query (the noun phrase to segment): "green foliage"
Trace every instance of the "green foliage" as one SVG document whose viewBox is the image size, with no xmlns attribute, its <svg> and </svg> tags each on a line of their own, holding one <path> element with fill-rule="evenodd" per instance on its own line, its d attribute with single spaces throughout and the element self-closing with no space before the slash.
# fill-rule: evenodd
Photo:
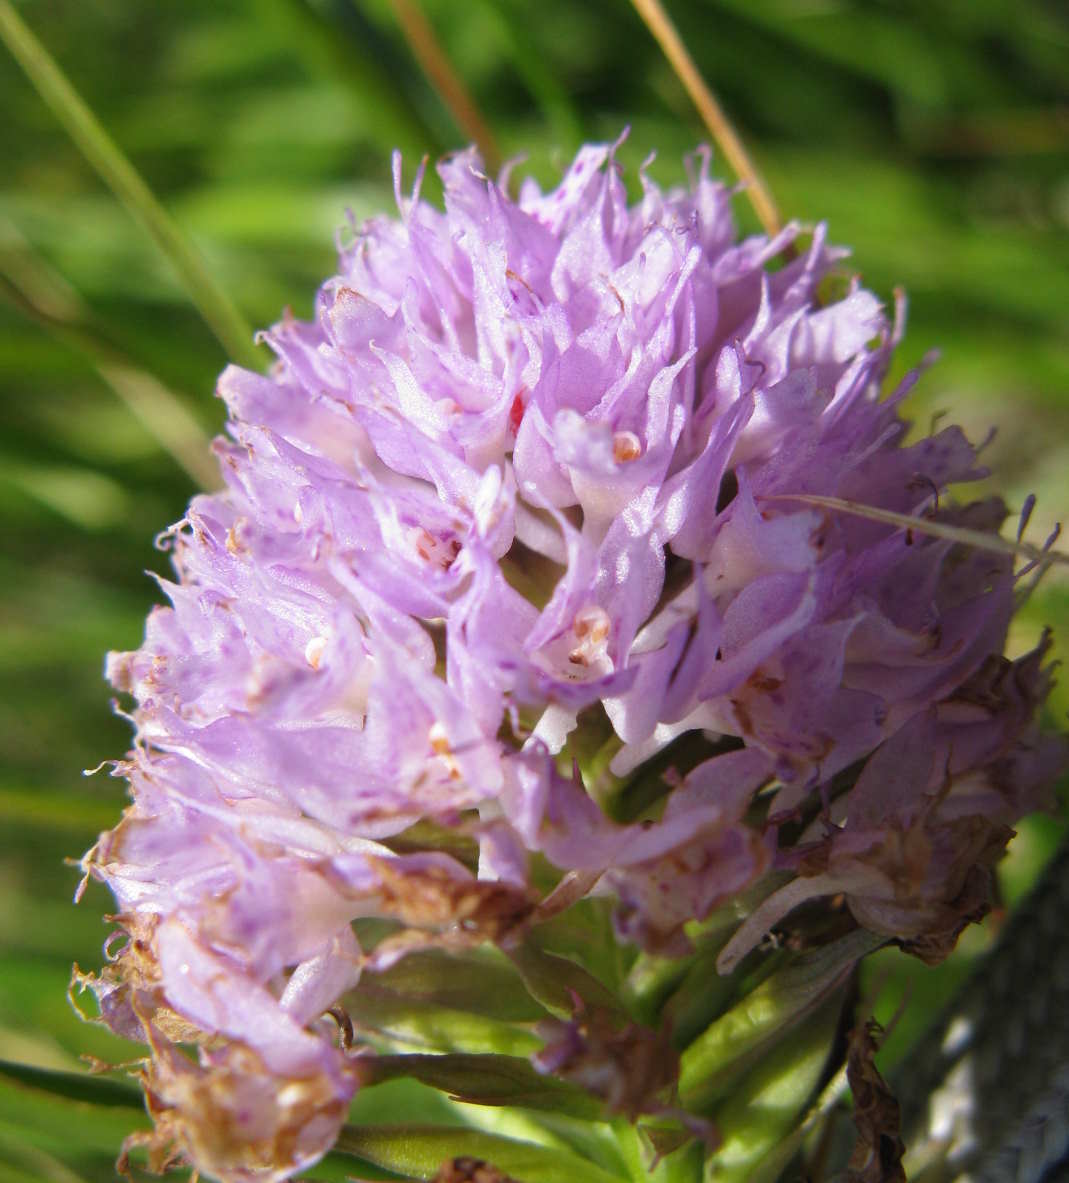
<svg viewBox="0 0 1069 1183">
<path fill-rule="evenodd" d="M 409 1055 L 378 1055 L 369 1068 L 370 1084 L 401 1077 L 410 1077 L 437 1088 L 455 1099 L 474 1104 L 515 1107 L 566 1113 L 574 1117 L 595 1120 L 603 1118 L 602 1107 L 589 1094 L 554 1077 L 538 1074 L 528 1059 L 514 1056 L 461 1054 Z"/>
<path fill-rule="evenodd" d="M 770 1043 L 783 1041 L 784 1031 L 800 1024 L 808 1028 L 813 1011 L 824 1008 L 844 987 L 856 962 L 883 942 L 878 938 L 860 929 L 832 943 L 805 954 L 743 994 L 736 1004 L 713 1021 L 690 1045 L 681 1057 L 680 1098 L 687 1107 L 703 1111 L 722 1096 L 756 1058 L 763 1064 L 768 1057 L 762 1054 Z"/>
<path fill-rule="evenodd" d="M 104 650 L 135 646 L 157 590 L 142 572 L 167 570 L 151 538 L 181 514 L 193 484 L 164 443 L 172 424 L 193 435 L 222 429 L 222 410 L 211 394 L 225 357 L 169 262 L 107 190 L 6 51 L 0 51 L 0 98 L 7 130 L 0 196 L 0 588 L 0 1057 L 22 1066 L 0 1073 L 0 1182 L 104 1183 L 123 1136 L 146 1123 L 136 1093 L 124 1085 L 79 1074 L 81 1052 L 121 1063 L 138 1050 L 79 1020 L 64 999 L 71 961 L 98 965 L 107 897 L 92 886 L 78 910 L 69 906 L 79 875 L 69 866 L 117 816 L 124 797 L 118 781 L 79 773 L 126 750 L 129 729 L 110 714 L 100 670 Z M 888 299 L 901 282 L 912 297 L 904 366 L 939 345 L 944 360 L 921 384 L 916 416 L 947 409 L 977 437 L 1001 425 L 987 456 L 1013 508 L 1033 489 L 1040 496 L 1033 541 L 1065 510 L 1069 395 L 1065 308 L 1069 307 L 1069 187 L 1063 115 L 1069 16 L 1043 0 L 796 3 L 792 0 L 677 0 L 669 4 L 693 53 L 747 140 L 788 216 L 829 219 L 832 240 L 850 243 L 864 280 Z M 239 319 L 266 325 L 288 304 L 306 316 L 348 204 L 358 219 L 391 206 L 389 151 L 402 147 L 409 177 L 419 155 L 453 147 L 457 133 L 398 36 L 387 0 L 170 0 L 152 4 L 27 0 L 16 7 L 156 198 L 173 233 L 196 250 Z M 507 153 L 529 152 L 528 168 L 545 181 L 581 140 L 633 130 L 622 154 L 630 168 L 657 147 L 656 177 L 669 181 L 702 133 L 681 89 L 625 1 L 427 0 L 426 9 Z M 428 1176 L 443 1156 L 481 1148 L 521 1179 L 644 1178 L 592 1127 L 582 1133 L 545 1113 L 537 1147 L 514 1129 L 507 1145 L 485 1131 L 457 1139 L 442 1132 L 477 1120 L 424 1086 L 394 1080 L 361 1094 L 346 1151 L 315 1168 L 315 1178 Z M 478 1050 L 522 1056 L 538 1044 L 528 1025 L 542 1008 L 563 1010 L 561 969 L 585 989 L 588 971 L 616 989 L 630 970 L 607 949 L 563 949 L 564 967 L 540 956 L 490 968 L 498 1008 Z M 402 1000 L 423 991 L 409 1046 L 442 1051 L 461 1037 L 472 980 L 456 967 L 431 981 L 414 962 L 366 1003 L 368 1026 L 398 1024 Z M 978 933 L 961 959 L 933 972 L 884 953 L 883 1017 L 912 978 L 912 1016 L 893 1037 L 902 1047 L 985 939 Z M 1010 641 L 1020 653 L 1047 622 L 1069 635 L 1069 582 L 1055 571 L 1031 599 Z M 677 1008 L 697 1035 L 703 1025 L 700 958 L 682 983 L 649 979 L 650 991 L 680 990 Z M 1051 846 L 1051 828 L 1029 824 L 1009 884 L 1018 892 Z M 401 1134 L 384 1127 L 403 1109 L 434 1125 Z M 665 1159 L 664 1178 L 694 1178 L 681 1151 Z M 116 358 L 136 377 L 131 399 L 112 382 Z M 1064 717 L 1069 691 L 1063 684 L 1048 710 Z M 790 1122 L 807 1098 L 790 1098 Z"/>
<path fill-rule="evenodd" d="M 593 1183 L 621 1183 L 622 1176 L 610 1173 L 567 1151 L 477 1131 L 417 1125 L 361 1126 L 350 1125 L 343 1130 L 338 1143 L 338 1150 L 385 1168 L 422 1178 L 430 1178 L 444 1160 L 460 1156 L 471 1156 L 491 1161 L 501 1170 L 526 1183 L 574 1183 L 579 1179 Z"/>
<path fill-rule="evenodd" d="M 114 1178 L 115 1153 L 127 1135 L 148 1125 L 138 1090 L 121 1087 L 108 1080 L 0 1063 L 0 1160 L 36 1183 L 110 1183 Z"/>
</svg>

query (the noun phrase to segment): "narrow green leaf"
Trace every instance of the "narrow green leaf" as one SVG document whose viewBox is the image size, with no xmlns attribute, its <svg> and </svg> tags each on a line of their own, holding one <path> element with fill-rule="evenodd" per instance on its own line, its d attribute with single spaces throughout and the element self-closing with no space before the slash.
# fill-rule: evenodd
<svg viewBox="0 0 1069 1183">
<path fill-rule="evenodd" d="M 30 464 L 20 464 L 9 456 L 4 456 L 2 466 L 3 479 L 10 485 L 82 530 L 98 531 L 114 527 L 129 516 L 131 501 L 130 495 L 117 481 L 88 467 Z"/>
<path fill-rule="evenodd" d="M 110 1108 L 128 1108 L 140 1112 L 143 1108 L 142 1096 L 137 1088 L 97 1075 L 56 1071 L 0 1059 L 0 1075 L 15 1084 L 34 1089 L 57 1098 Z"/>
<path fill-rule="evenodd" d="M 371 1183 L 378 1181 L 412 1183 L 413 1176 L 385 1169 L 357 1156 L 346 1153 L 331 1152 L 315 1166 L 309 1174 L 298 1176 L 302 1183 L 362 1183 Z"/>
<path fill-rule="evenodd" d="M 628 1171 L 622 1154 L 618 1132 L 622 1121 L 618 1120 L 611 1124 L 587 1121 L 564 1114 L 544 1111 L 529 1115 L 534 1123 L 554 1140 L 554 1144 L 573 1151 L 581 1157 L 590 1159 L 612 1174 L 627 1175 Z"/>
<path fill-rule="evenodd" d="M 85 833 L 99 832 L 115 824 L 116 809 L 110 802 L 56 795 L 52 796 L 25 788 L 0 785 L 0 819 L 6 825 L 12 826 L 17 824 L 38 826 L 64 834 L 75 833 L 80 839 Z M 62 804 L 57 809 L 57 797 Z"/>
<path fill-rule="evenodd" d="M 771 1150 L 765 1154 L 747 1177 L 747 1183 L 778 1183 L 785 1168 L 820 1122 L 827 1119 L 832 1109 L 841 1102 L 848 1090 L 845 1064 L 823 1088 L 803 1117 L 796 1118 Z"/>
<path fill-rule="evenodd" d="M 847 978 L 863 955 L 882 944 L 884 940 L 860 929 L 824 947 L 802 955 L 747 994 L 734 1007 L 710 1025 L 681 1055 L 680 1098 L 686 1107 L 704 1111 L 757 1056 L 767 1056 L 766 1046 L 816 1008 Z"/>
<path fill-rule="evenodd" d="M 194 304 L 232 360 L 258 369 L 264 359 L 253 343 L 252 331 L 196 251 L 127 158 L 122 153 L 30 28 L 21 20 L 9 0 L 0 0 L 0 37 L 87 160 L 137 221 L 142 225 L 170 261 Z"/>
<path fill-rule="evenodd" d="M 218 467 L 210 451 L 211 438 L 186 406 L 189 400 L 178 397 L 151 374 L 142 370 L 104 340 L 92 324 L 92 315 L 75 292 L 36 250 L 10 219 L 0 217 L 0 290 L 24 313 L 45 328 L 55 338 L 87 356 L 102 379 L 153 438 L 200 487 L 207 489 L 219 485 Z"/>
<path fill-rule="evenodd" d="M 721 976 L 716 971 L 716 959 L 727 938 L 726 932 L 721 938 L 700 949 L 678 987 L 664 1005 L 664 1013 L 671 1023 L 673 1042 L 678 1049 L 686 1047 L 719 1014 L 728 1006 L 739 988 L 738 975 Z"/>
<path fill-rule="evenodd" d="M 23 1180 L 27 1183 L 87 1183 L 83 1176 L 74 1172 L 53 1155 L 39 1148 L 26 1143 L 18 1131 L 0 1122 L 0 1155 L 16 1168 L 25 1167 L 25 1173 L 11 1169 L 9 1178 Z M 8 1173 L 0 1164 L 0 1183 L 7 1183 Z"/>
<path fill-rule="evenodd" d="M 642 953 L 635 960 L 628 973 L 622 993 L 631 1009 L 647 1023 L 654 1023 L 665 1005 L 672 1020 L 674 1041 L 681 1048 L 710 1022 L 740 985 L 740 975 L 719 976 L 715 968 L 716 958 L 742 919 L 788 877 L 776 872 L 712 913 L 705 921 L 688 923 L 686 931 L 695 951 L 687 957 L 665 957 L 652 953 Z"/>
<path fill-rule="evenodd" d="M 604 1010 L 623 1019 L 628 1017 L 620 1002 L 606 986 L 576 962 L 541 949 L 530 939 L 509 953 L 519 970 L 530 993 L 544 1006 L 558 1017 L 571 1018 L 575 1011 L 575 996 L 579 997 L 588 1009 Z"/>
<path fill-rule="evenodd" d="M 117 1155 L 124 1139 L 135 1130 L 145 1128 L 149 1122 L 143 1110 L 124 1105 L 100 1104 L 75 1099 L 15 1082 L 6 1077 L 0 1079 L 0 1109 L 6 1121 L 18 1128 L 27 1144 L 36 1146 L 52 1154 L 82 1158 L 99 1151 L 112 1157 Z"/>
<path fill-rule="evenodd" d="M 613 927 L 614 903 L 608 896 L 594 897 L 588 895 L 547 920 L 540 920 L 528 939 L 535 948 L 579 966 L 598 983 L 597 989 L 611 997 L 622 1013 L 627 1009 L 622 1000 L 625 980 L 637 953 L 634 947 L 618 940 Z M 547 893 L 560 882 L 555 874 L 539 886 Z"/>
<path fill-rule="evenodd" d="M 362 983 L 360 988 L 345 997 L 343 1004 L 356 1025 L 363 1030 L 379 1033 L 391 1046 L 417 1050 L 462 1051 L 472 1053 L 496 1053 L 526 1057 L 541 1048 L 542 1042 L 530 1031 L 495 1019 L 437 1005 L 417 1002 Z"/>
<path fill-rule="evenodd" d="M 480 1131 L 417 1125 L 378 1126 L 348 1126 L 343 1128 L 335 1151 L 351 1154 L 384 1168 L 422 1179 L 432 1178 L 443 1162 L 459 1156 L 472 1156 L 492 1164 L 523 1183 L 620 1183 L 622 1177 L 608 1172 L 590 1161 L 564 1151 L 506 1138 Z"/>
<path fill-rule="evenodd" d="M 325 3 L 320 0 L 272 0 L 263 6 L 266 15 L 304 60 L 312 77 L 331 77 L 349 92 L 353 100 L 365 113 L 372 113 L 371 126 L 378 142 L 385 150 L 399 149 L 408 158 L 417 158 L 427 151 L 440 153 L 453 141 L 440 138 L 413 99 L 409 73 L 400 74 L 401 64 L 381 38 L 369 36 L 369 29 L 356 5 L 340 0 Z"/>
<path fill-rule="evenodd" d="M 520 23 L 539 19 L 535 10 L 513 10 L 505 15 L 502 5 L 491 0 L 478 0 L 478 6 L 487 22 L 500 39 L 508 59 L 538 107 L 543 120 L 550 130 L 555 144 L 568 152 L 583 141 L 583 126 L 573 98 L 566 87 L 561 85 L 541 55 L 531 50 L 531 32 Z"/>
<path fill-rule="evenodd" d="M 776 1177 L 758 1169 L 770 1155 L 778 1160 L 777 1148 L 782 1139 L 788 1137 L 817 1085 L 832 1046 L 841 1008 L 841 998 L 835 997 L 824 1004 L 810 1020 L 802 1025 L 771 1054 L 766 1057 L 735 1087 L 729 1100 L 716 1114 L 716 1121 L 724 1140 L 707 1164 L 706 1179 L 711 1183 L 755 1183 L 759 1177 L 763 1183 L 769 1183 Z"/>
<path fill-rule="evenodd" d="M 579 1119 L 598 1120 L 603 1118 L 602 1106 L 597 1100 L 581 1090 L 556 1078 L 538 1073 L 528 1060 L 517 1057 L 490 1054 L 476 1055 L 459 1053 L 434 1055 L 418 1054 L 378 1056 L 367 1061 L 372 1083 L 403 1077 L 412 1077 L 435 1088 L 448 1092 L 454 1099 L 476 1104 L 511 1106 L 564 1113 Z"/>
<path fill-rule="evenodd" d="M 374 986 L 403 998 L 465 1011 L 508 1022 L 533 1022 L 546 1017 L 546 1011 L 529 994 L 519 973 L 498 950 L 477 950 L 460 955 L 439 951 L 412 953 L 386 971 L 375 975 Z"/>
<path fill-rule="evenodd" d="M 700 1183 L 705 1156 L 703 1145 L 677 1123 L 666 1124 L 658 1120 L 645 1120 L 636 1126 L 622 1119 L 616 1123 L 615 1128 L 618 1143 L 634 1183 Z"/>
</svg>

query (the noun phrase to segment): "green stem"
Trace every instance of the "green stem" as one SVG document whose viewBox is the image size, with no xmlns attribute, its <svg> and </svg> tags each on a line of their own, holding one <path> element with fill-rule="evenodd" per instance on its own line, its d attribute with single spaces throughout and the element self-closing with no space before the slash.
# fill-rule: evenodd
<svg viewBox="0 0 1069 1183">
<path fill-rule="evenodd" d="M 7 0 L 0 0 L 0 37 L 29 78 L 32 84 L 65 128 L 73 141 L 131 215 L 141 223 L 173 265 L 185 290 L 230 357 L 243 365 L 260 368 L 263 358 L 253 343 L 252 331 L 191 244 L 70 83 L 52 57 Z"/>
</svg>

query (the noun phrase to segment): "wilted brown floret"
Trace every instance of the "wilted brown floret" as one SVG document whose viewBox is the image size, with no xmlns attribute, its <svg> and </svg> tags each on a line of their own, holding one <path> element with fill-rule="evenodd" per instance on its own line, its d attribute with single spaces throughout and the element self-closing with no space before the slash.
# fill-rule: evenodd
<svg viewBox="0 0 1069 1183">
<path fill-rule="evenodd" d="M 858 1137 L 848 1167 L 847 1183 L 906 1183 L 906 1177 L 901 1161 L 906 1149 L 900 1135 L 900 1108 L 875 1066 L 874 1058 L 877 1050 L 877 1037 L 883 1031 L 875 1019 L 851 1032 L 848 1052 L 847 1075 L 854 1101 L 854 1121 L 858 1131 Z"/>
<path fill-rule="evenodd" d="M 415 871 L 411 866 L 398 871 L 388 859 L 373 860 L 378 879 L 376 889 L 382 913 L 415 928 L 440 930 L 464 935 L 465 943 L 480 943 L 486 940 L 499 941 L 526 920 L 537 902 L 533 893 L 502 882 L 456 877 L 435 866 L 428 866 Z"/>
<path fill-rule="evenodd" d="M 204 1057 L 198 1065 L 172 1045 L 156 1041 L 155 1055 L 141 1073 L 147 1108 L 156 1125 L 150 1134 L 139 1133 L 128 1139 L 117 1168 L 124 1169 L 129 1152 L 140 1145 L 147 1149 L 150 1169 L 160 1172 L 184 1159 L 194 1163 L 205 1173 L 229 1179 L 265 1181 L 283 1179 L 320 1156 L 333 1142 L 347 1110 L 346 1101 L 338 1096 L 336 1084 L 323 1073 L 300 1079 L 279 1079 L 251 1049 L 233 1043 L 219 1057 Z"/>
<path fill-rule="evenodd" d="M 444 1162 L 431 1183 L 518 1183 L 514 1179 L 485 1161 L 468 1156 L 459 1156 Z"/>
<path fill-rule="evenodd" d="M 577 995 L 574 1017 L 569 1021 L 547 1020 L 539 1024 L 539 1033 L 546 1041 L 546 1046 L 536 1058 L 536 1066 L 573 1082 L 604 1101 L 609 1112 L 624 1115 L 633 1121 L 641 1114 L 660 1112 L 665 1108 L 664 1094 L 678 1082 L 679 1058 L 671 1044 L 667 1027 L 656 1031 L 631 1022 L 621 1024 L 618 1018 L 599 1008 L 588 1009 Z"/>
</svg>

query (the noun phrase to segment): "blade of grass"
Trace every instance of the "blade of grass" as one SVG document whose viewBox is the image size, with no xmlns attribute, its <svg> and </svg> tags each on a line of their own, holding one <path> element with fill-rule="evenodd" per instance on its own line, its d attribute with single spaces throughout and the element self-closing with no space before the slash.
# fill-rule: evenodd
<svg viewBox="0 0 1069 1183">
<path fill-rule="evenodd" d="M 503 52 L 537 106 L 544 124 L 550 129 L 553 143 L 564 149 L 576 148 L 583 140 L 582 122 L 567 88 L 561 84 L 540 54 L 532 51 L 529 31 L 523 26 L 527 19 L 540 19 L 536 13 L 524 14 L 523 18 L 514 10 L 506 16 L 498 0 L 475 0 L 484 18 L 501 42 Z"/>
<path fill-rule="evenodd" d="M 26 315 L 43 326 L 56 338 L 85 355 L 103 379 L 135 417 L 200 488 L 215 488 L 219 483 L 219 474 L 210 452 L 210 438 L 177 395 L 102 340 L 86 326 L 89 315 L 76 293 L 36 254 L 14 226 L 4 220 L 0 224 L 0 291 Z"/>
<path fill-rule="evenodd" d="M 119 200 L 149 234 L 172 264 L 189 296 L 231 359 L 258 369 L 264 359 L 253 342 L 253 332 L 191 244 L 70 83 L 48 51 L 16 13 L 9 0 L 0 0 L 0 38 L 77 146 Z"/>
<path fill-rule="evenodd" d="M 90 799 L 63 799 L 63 804 L 57 809 L 58 794 L 47 795 L 38 790 L 5 787 L 0 787 L 0 820 L 6 825 L 39 826 L 55 833 L 76 834 L 80 837 L 83 833 L 102 830 L 115 825 L 115 808 L 110 804 L 98 803 Z M 0 1073 L 5 1070 L 0 1065 Z"/>
<path fill-rule="evenodd" d="M 56 1098 L 110 1108 L 131 1109 L 139 1113 L 143 1107 L 142 1094 L 136 1087 L 85 1072 L 64 1072 L 45 1069 L 30 1065 L 0 1060 L 0 1076 L 24 1087 L 34 1089 Z"/>
<path fill-rule="evenodd" d="M 368 128 L 386 161 L 393 149 L 399 149 L 404 156 L 418 158 L 428 151 L 439 151 L 444 148 L 418 110 L 406 86 L 398 80 L 393 61 L 382 52 L 383 46 L 370 36 L 364 22 L 352 18 L 359 15 L 350 0 L 261 0 L 262 19 L 273 26 L 273 31 L 302 62 L 309 78 L 329 78 L 346 91 L 360 112 L 374 112 Z"/>
<path fill-rule="evenodd" d="M 476 144 L 489 171 L 497 173 L 501 163 L 501 156 L 491 129 L 482 116 L 470 92 L 450 61 L 435 32 L 417 0 L 391 0 L 398 23 L 415 58 L 462 133 Z"/>
<path fill-rule="evenodd" d="M 1015 542 L 978 530 L 949 524 L 834 497 L 812 494 L 764 495 L 764 501 L 794 501 L 845 513 L 988 551 L 1027 559 L 1031 563 L 1042 565 L 1069 565 L 1069 554 L 1049 548 L 1043 548 L 1021 541 Z"/>
<path fill-rule="evenodd" d="M 633 5 L 657 41 L 695 106 L 707 128 L 738 177 L 746 184 L 746 193 L 762 225 L 771 237 L 781 229 L 781 220 L 772 195 L 723 109 L 704 80 L 674 25 L 659 0 L 632 0 Z"/>
<path fill-rule="evenodd" d="M 87 1183 L 83 1176 L 74 1172 L 49 1153 L 22 1140 L 17 1131 L 0 1122 L 0 1147 L 8 1161 L 25 1166 L 33 1174 L 29 1176 L 39 1180 L 43 1183 Z"/>
</svg>

